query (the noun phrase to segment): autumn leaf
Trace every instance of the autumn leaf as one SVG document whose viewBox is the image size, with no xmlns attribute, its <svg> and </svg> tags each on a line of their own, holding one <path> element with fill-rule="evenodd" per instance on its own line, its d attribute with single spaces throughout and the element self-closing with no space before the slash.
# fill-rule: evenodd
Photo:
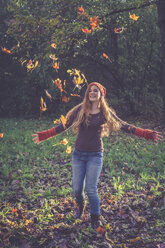
<svg viewBox="0 0 165 248">
<path fill-rule="evenodd" d="M 26 227 L 29 223 L 33 223 L 34 222 L 30 219 L 29 219 L 25 221 L 25 222 Z"/>
<path fill-rule="evenodd" d="M 57 46 L 54 42 L 53 44 L 52 42 L 51 47 L 55 49 Z"/>
<path fill-rule="evenodd" d="M 71 153 L 71 146 L 68 146 L 66 150 L 66 153 L 69 154 Z"/>
<path fill-rule="evenodd" d="M 139 16 L 136 16 L 135 13 L 131 15 L 129 11 L 129 15 L 130 19 L 131 19 L 135 21 L 137 21 L 139 18 Z"/>
<path fill-rule="evenodd" d="M 2 133 L 0 133 L 0 138 L 3 138 L 4 136 L 4 134 Z"/>
<path fill-rule="evenodd" d="M 123 32 L 124 31 L 124 27 L 120 27 L 122 28 L 115 28 L 114 31 L 115 33 L 119 33 L 118 34 Z"/>
<path fill-rule="evenodd" d="M 78 12 L 79 15 L 83 15 L 85 12 L 83 6 L 81 5 L 82 6 L 77 8 Z"/>
<path fill-rule="evenodd" d="M 53 68 L 57 70 L 59 69 L 59 62 L 55 62 L 53 65 Z"/>
<path fill-rule="evenodd" d="M 36 61 L 34 67 L 35 69 L 38 65 L 38 61 Z"/>
<path fill-rule="evenodd" d="M 60 118 L 62 123 L 65 129 L 65 125 L 67 121 L 65 117 L 64 117 L 62 114 Z"/>
<path fill-rule="evenodd" d="M 55 61 L 59 60 L 58 59 L 57 56 L 56 58 L 54 54 L 50 54 L 49 57 L 51 59 Z"/>
<path fill-rule="evenodd" d="M 85 28 L 87 29 L 83 29 L 82 27 L 82 31 L 87 34 L 90 34 L 91 33 L 91 29 Z"/>
<path fill-rule="evenodd" d="M 61 121 L 60 119 L 56 119 L 54 122 L 54 124 L 58 125 L 62 122 Z"/>
<path fill-rule="evenodd" d="M 106 229 L 100 226 L 98 228 L 97 226 L 96 232 L 101 234 L 105 234 L 106 230 Z"/>
<path fill-rule="evenodd" d="M 62 92 L 64 91 L 62 87 L 61 81 L 58 77 L 57 79 L 52 82 L 60 89 L 61 93 Z"/>
<path fill-rule="evenodd" d="M 103 58 L 104 56 L 107 60 L 109 58 L 107 54 L 103 53 Z"/>
<path fill-rule="evenodd" d="M 17 209 L 11 208 L 12 212 L 12 216 L 16 211 L 17 213 Z"/>
<path fill-rule="evenodd" d="M 41 107 L 40 108 L 42 112 L 43 110 L 43 112 L 47 110 L 46 104 L 43 99 L 42 96 L 40 101 L 41 103 Z"/>
<path fill-rule="evenodd" d="M 72 94 L 72 93 L 69 95 L 77 97 L 81 97 L 81 96 L 77 94 Z"/>
<path fill-rule="evenodd" d="M 52 97 L 49 92 L 45 89 L 45 92 L 49 99 L 52 101 Z"/>
<path fill-rule="evenodd" d="M 109 223 L 105 225 L 106 230 L 112 231 L 114 229 L 112 227 Z"/>
<path fill-rule="evenodd" d="M 92 29 L 97 28 L 98 28 L 101 22 L 101 20 L 98 20 L 100 19 L 96 16 L 92 17 L 90 19 L 90 24 L 92 27 Z"/>
<path fill-rule="evenodd" d="M 70 97 L 62 96 L 61 101 L 67 103 L 70 101 Z"/>
<path fill-rule="evenodd" d="M 5 52 L 7 54 L 11 54 L 11 51 L 5 48 L 2 48 L 2 52 Z"/>
<path fill-rule="evenodd" d="M 33 71 L 38 65 L 38 61 L 35 62 L 35 65 L 32 60 L 29 60 L 29 61 L 26 66 L 27 68 L 28 73 L 29 71 Z"/>
<path fill-rule="evenodd" d="M 131 239 L 129 241 L 130 243 L 134 243 L 140 241 L 142 239 L 139 237 L 135 237 L 137 238 Z"/>
<path fill-rule="evenodd" d="M 68 141 L 65 137 L 60 143 L 60 144 L 67 145 L 68 143 Z"/>
<path fill-rule="evenodd" d="M 148 199 L 152 200 L 154 197 L 154 195 L 148 195 L 148 197 L 147 195 Z"/>
</svg>

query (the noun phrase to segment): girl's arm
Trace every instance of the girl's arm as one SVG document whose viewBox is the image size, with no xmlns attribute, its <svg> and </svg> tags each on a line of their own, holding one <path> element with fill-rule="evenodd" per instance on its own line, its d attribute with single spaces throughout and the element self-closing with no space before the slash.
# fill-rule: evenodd
<svg viewBox="0 0 165 248">
<path fill-rule="evenodd" d="M 158 132 L 153 130 L 145 129 L 143 129 L 127 123 L 121 120 L 120 118 L 113 114 L 114 118 L 120 122 L 121 126 L 121 130 L 125 132 L 133 134 L 137 136 L 142 137 L 148 140 L 154 140 L 156 143 L 164 137 L 160 135 L 161 133 L 162 132 Z"/>
<path fill-rule="evenodd" d="M 57 126 L 50 129 L 39 132 L 36 132 L 38 133 L 31 135 L 34 136 L 33 141 L 33 142 L 38 144 L 43 141 L 53 137 L 56 136 L 56 135 L 61 133 L 66 130 L 70 127 L 71 127 L 80 109 L 80 107 L 77 108 L 73 110 L 73 111 L 67 120 L 67 123 L 66 121 L 65 127 L 61 124 Z"/>
</svg>

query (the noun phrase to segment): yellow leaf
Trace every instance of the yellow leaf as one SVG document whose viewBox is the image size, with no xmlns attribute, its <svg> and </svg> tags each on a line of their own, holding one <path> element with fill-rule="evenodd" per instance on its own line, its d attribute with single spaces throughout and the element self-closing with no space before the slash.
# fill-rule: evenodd
<svg viewBox="0 0 165 248">
<path fill-rule="evenodd" d="M 32 223 L 34 222 L 30 219 L 25 221 L 25 225 L 29 225 L 27 224 Z"/>
<path fill-rule="evenodd" d="M 35 69 L 38 65 L 38 60 L 37 62 L 36 60 L 34 68 L 35 66 Z"/>
<path fill-rule="evenodd" d="M 54 122 L 55 125 L 56 123 L 58 126 L 61 122 L 61 120 L 60 119 L 56 119 Z"/>
<path fill-rule="evenodd" d="M 40 107 L 41 111 L 46 111 L 47 109 L 46 104 L 41 96 L 41 109 Z"/>
<path fill-rule="evenodd" d="M 52 48 L 56 48 L 58 46 L 54 43 L 52 43 L 51 46 Z"/>
<path fill-rule="evenodd" d="M 70 154 L 71 152 L 71 146 L 68 146 L 66 150 L 66 153 Z"/>
<path fill-rule="evenodd" d="M 62 114 L 60 118 L 62 123 L 65 129 L 66 119 Z"/>
<path fill-rule="evenodd" d="M 68 144 L 68 140 L 65 138 L 59 143 L 64 145 Z"/>
<path fill-rule="evenodd" d="M 139 16 L 136 16 L 135 13 L 131 15 L 129 12 L 129 16 L 132 20 L 137 21 L 139 18 Z"/>
</svg>

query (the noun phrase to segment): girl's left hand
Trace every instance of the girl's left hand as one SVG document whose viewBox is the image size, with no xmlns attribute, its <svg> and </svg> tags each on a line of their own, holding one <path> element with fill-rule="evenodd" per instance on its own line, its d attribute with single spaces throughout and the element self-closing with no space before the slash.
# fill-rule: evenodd
<svg viewBox="0 0 165 248">
<path fill-rule="evenodd" d="M 160 143 L 158 142 L 161 141 L 163 138 L 163 136 L 159 134 L 163 134 L 161 132 L 153 131 L 153 139 L 156 143 Z"/>
</svg>

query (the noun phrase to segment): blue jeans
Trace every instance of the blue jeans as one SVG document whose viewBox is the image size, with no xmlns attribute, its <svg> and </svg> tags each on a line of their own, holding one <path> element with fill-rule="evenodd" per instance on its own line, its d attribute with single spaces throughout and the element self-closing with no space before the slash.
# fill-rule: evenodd
<svg viewBox="0 0 165 248">
<path fill-rule="evenodd" d="M 90 208 L 90 213 L 99 215 L 100 213 L 100 202 L 97 190 L 97 185 L 100 174 L 102 169 L 103 161 L 103 152 L 85 152 L 79 151 L 75 149 L 73 152 L 72 157 L 72 172 L 73 182 L 72 180 L 73 186 L 73 192 L 76 198 L 76 202 L 79 203 L 83 201 L 84 201 L 85 197 L 84 190 L 86 185 L 86 187 L 87 195 L 89 200 Z"/>
</svg>

